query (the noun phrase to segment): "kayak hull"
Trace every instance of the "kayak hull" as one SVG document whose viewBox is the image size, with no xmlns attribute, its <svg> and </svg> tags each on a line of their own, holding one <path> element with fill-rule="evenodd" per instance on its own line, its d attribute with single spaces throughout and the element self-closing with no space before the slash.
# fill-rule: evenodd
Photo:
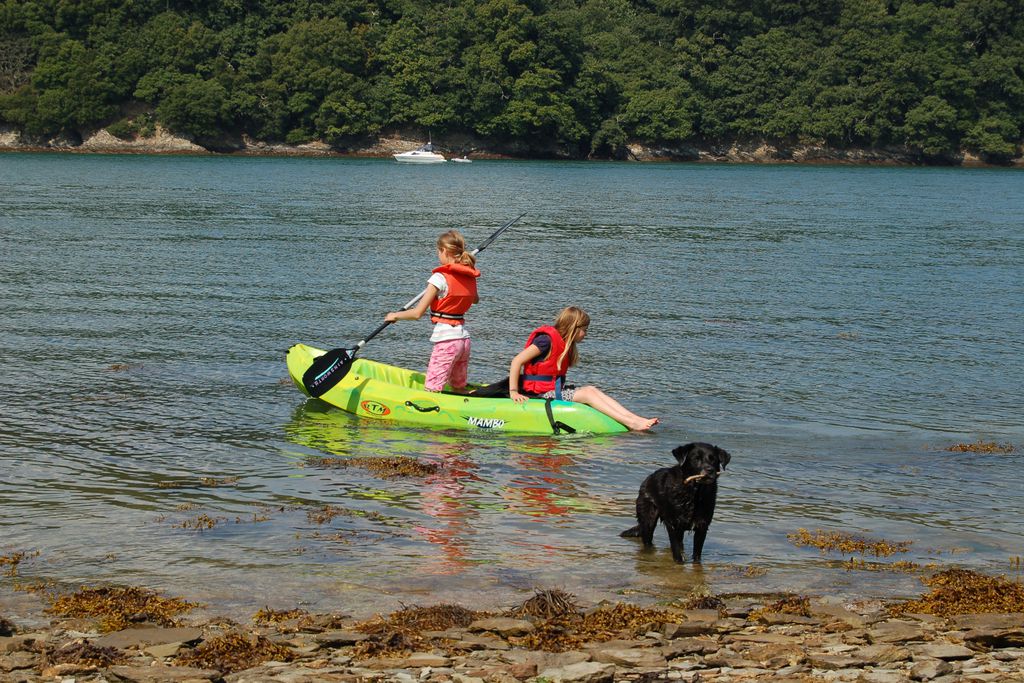
<svg viewBox="0 0 1024 683">
<path fill-rule="evenodd" d="M 579 433 L 608 434 L 628 431 L 626 427 L 595 409 L 580 403 L 534 399 L 518 404 L 507 398 L 480 398 L 450 393 L 428 392 L 423 389 L 424 373 L 414 371 L 356 357 L 345 378 L 318 398 L 340 409 L 363 418 L 413 426 L 443 429 L 478 430 L 515 434 L 556 434 Z M 296 386 L 305 394 L 302 377 L 313 361 L 325 351 L 303 344 L 296 344 L 289 349 L 286 357 L 289 374 Z"/>
</svg>

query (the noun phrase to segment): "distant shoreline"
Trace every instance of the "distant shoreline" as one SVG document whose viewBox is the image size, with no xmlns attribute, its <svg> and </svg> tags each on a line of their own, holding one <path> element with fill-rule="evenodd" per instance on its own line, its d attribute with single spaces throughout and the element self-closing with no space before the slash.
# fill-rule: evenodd
<svg viewBox="0 0 1024 683">
<path fill-rule="evenodd" d="M 761 140 L 721 143 L 700 143 L 656 146 L 638 143 L 629 144 L 625 155 L 618 159 L 580 157 L 565 148 L 531 146 L 521 143 L 497 143 L 462 135 L 435 137 L 434 146 L 447 157 L 467 156 L 477 160 L 512 159 L 525 160 L 586 161 L 833 165 L 972 168 L 1024 168 L 1024 154 L 1004 163 L 992 163 L 963 150 L 956 158 L 928 160 L 900 148 L 833 148 L 822 144 Z M 416 149 L 425 141 L 406 132 L 355 141 L 346 146 L 334 146 L 318 141 L 301 144 L 271 143 L 242 137 L 200 143 L 158 128 L 155 135 L 126 140 L 115 137 L 104 129 L 73 136 L 59 136 L 45 140 L 26 140 L 18 130 L 0 127 L 0 152 L 223 156 L 321 158 L 389 158 L 395 153 Z"/>
</svg>

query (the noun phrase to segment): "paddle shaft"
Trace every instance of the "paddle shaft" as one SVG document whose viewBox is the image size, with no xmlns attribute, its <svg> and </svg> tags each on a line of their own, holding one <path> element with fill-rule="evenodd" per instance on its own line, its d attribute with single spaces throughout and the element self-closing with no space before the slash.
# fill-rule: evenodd
<svg viewBox="0 0 1024 683">
<path fill-rule="evenodd" d="M 504 224 L 479 246 L 470 253 L 474 256 L 483 250 L 492 243 L 505 231 L 525 215 L 525 213 L 523 213 Z M 385 321 L 366 337 L 357 343 L 355 347 L 351 350 L 351 356 L 353 356 L 368 342 L 387 327 L 393 323 L 393 321 Z M 426 288 L 400 309 L 402 311 L 408 310 L 417 304 L 427 292 Z"/>
</svg>

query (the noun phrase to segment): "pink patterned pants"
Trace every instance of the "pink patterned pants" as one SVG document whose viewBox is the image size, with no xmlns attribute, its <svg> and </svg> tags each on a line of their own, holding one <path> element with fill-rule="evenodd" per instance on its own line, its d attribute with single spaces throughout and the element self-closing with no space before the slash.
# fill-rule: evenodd
<svg viewBox="0 0 1024 683">
<path fill-rule="evenodd" d="M 434 343 L 433 349 L 427 369 L 424 388 L 428 391 L 441 391 L 446 383 L 450 383 L 453 389 L 461 389 L 466 386 L 468 377 L 468 366 L 471 346 L 469 338 L 463 338 L 438 342 Z"/>
</svg>

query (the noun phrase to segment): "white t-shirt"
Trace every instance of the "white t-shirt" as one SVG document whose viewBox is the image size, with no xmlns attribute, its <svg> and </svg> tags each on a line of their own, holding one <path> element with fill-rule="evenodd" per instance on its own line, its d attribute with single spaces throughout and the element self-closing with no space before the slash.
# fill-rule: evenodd
<svg viewBox="0 0 1024 683">
<path fill-rule="evenodd" d="M 465 324 L 457 325 L 451 325 L 444 322 L 440 322 L 435 324 L 433 332 L 430 339 L 431 343 L 456 339 L 469 338 L 470 336 Z M 437 299 L 442 299 L 448 295 L 448 286 L 447 281 L 442 273 L 433 273 L 427 283 L 433 285 L 438 288 Z"/>
</svg>

